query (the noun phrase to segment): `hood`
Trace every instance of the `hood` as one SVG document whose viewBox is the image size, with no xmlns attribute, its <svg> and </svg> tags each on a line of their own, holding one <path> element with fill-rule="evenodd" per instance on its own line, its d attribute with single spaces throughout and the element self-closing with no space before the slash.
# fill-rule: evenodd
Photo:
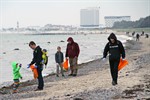
<svg viewBox="0 0 150 100">
<path fill-rule="evenodd" d="M 47 50 L 45 49 L 43 49 L 43 52 L 47 52 Z"/>
<path fill-rule="evenodd" d="M 69 37 L 67 41 L 71 41 L 72 44 L 74 41 L 72 37 Z"/>
<path fill-rule="evenodd" d="M 12 67 L 15 68 L 16 68 L 17 62 L 12 62 Z"/>
<path fill-rule="evenodd" d="M 109 42 L 111 42 L 110 39 L 114 39 L 115 41 L 116 42 L 117 42 L 117 38 L 115 34 L 113 33 L 112 32 L 108 38 Z"/>
<path fill-rule="evenodd" d="M 40 46 L 37 46 L 36 49 L 40 49 Z"/>
<path fill-rule="evenodd" d="M 47 55 L 47 51 L 48 50 L 44 49 L 42 51 L 43 54 Z"/>
<path fill-rule="evenodd" d="M 41 50 L 40 46 L 37 46 L 34 51 L 39 50 Z"/>
</svg>

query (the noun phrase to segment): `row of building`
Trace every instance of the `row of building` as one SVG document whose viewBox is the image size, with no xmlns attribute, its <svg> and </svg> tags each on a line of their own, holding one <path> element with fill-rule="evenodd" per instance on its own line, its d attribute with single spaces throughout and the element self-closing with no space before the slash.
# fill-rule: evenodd
<svg viewBox="0 0 150 100">
<path fill-rule="evenodd" d="M 104 28 L 107 27 L 105 28 L 110 28 L 114 26 L 112 25 L 116 22 L 119 22 L 124 20 L 125 21 L 130 21 L 130 16 L 106 16 L 104 17 L 105 21 L 105 25 L 101 25 L 100 22 L 99 18 L 100 20 L 99 8 L 87 8 L 85 9 L 81 9 L 80 12 L 80 27 L 71 26 L 67 25 L 56 25 L 48 24 L 43 27 L 37 26 L 31 26 L 24 28 L 20 28 L 19 26 L 19 22 L 17 22 L 17 28 L 15 28 L 1 29 L 4 31 L 17 31 L 15 30 L 20 31 L 43 31 L 41 32 L 46 31 L 67 31 L 80 29 L 84 28 L 82 29 L 86 28 L 84 29 L 91 28 L 102 28 L 100 27 Z"/>
<path fill-rule="evenodd" d="M 88 8 L 86 9 L 81 9 L 80 12 L 80 27 L 84 27 L 82 28 L 86 27 L 84 28 L 91 27 L 99 27 L 100 23 L 99 22 L 100 15 L 99 14 L 99 8 Z M 105 27 L 110 28 L 114 26 L 112 25 L 116 22 L 119 22 L 124 20 L 125 21 L 130 21 L 130 16 L 106 16 L 104 17 L 105 21 Z"/>
</svg>

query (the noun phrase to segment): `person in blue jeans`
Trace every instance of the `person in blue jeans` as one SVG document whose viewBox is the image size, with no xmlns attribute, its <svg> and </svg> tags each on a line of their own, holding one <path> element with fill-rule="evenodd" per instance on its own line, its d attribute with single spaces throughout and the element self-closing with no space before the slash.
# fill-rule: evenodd
<svg viewBox="0 0 150 100">
<path fill-rule="evenodd" d="M 120 60 L 121 55 L 123 60 L 125 59 L 125 51 L 123 46 L 121 42 L 118 40 L 117 39 L 116 35 L 113 33 L 112 32 L 108 38 L 109 41 L 106 45 L 104 49 L 103 58 L 104 61 L 109 51 L 109 58 L 110 68 L 112 79 L 112 85 L 117 85 L 118 73 L 118 67 Z"/>
<path fill-rule="evenodd" d="M 43 66 L 42 61 L 42 48 L 41 50 L 40 46 L 36 46 L 35 42 L 33 41 L 32 40 L 29 44 L 29 47 L 34 50 L 33 53 L 33 58 L 30 64 L 28 65 L 31 66 L 32 64 L 36 64 L 34 65 L 37 66 L 38 76 L 38 86 L 36 90 L 35 91 L 43 90 L 44 84 L 43 78 L 42 75 Z"/>
</svg>

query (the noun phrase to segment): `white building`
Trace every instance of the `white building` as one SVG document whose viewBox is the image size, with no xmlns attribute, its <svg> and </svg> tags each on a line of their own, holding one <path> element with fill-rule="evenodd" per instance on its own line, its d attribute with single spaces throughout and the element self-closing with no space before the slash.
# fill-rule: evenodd
<svg viewBox="0 0 150 100">
<path fill-rule="evenodd" d="M 83 27 L 99 27 L 99 8 L 88 8 L 86 9 L 81 9 L 80 12 L 80 26 Z"/>
<path fill-rule="evenodd" d="M 108 27 L 113 27 L 113 25 L 115 22 L 119 22 L 124 20 L 125 21 L 130 21 L 130 16 L 106 16 L 105 19 L 105 26 Z"/>
</svg>

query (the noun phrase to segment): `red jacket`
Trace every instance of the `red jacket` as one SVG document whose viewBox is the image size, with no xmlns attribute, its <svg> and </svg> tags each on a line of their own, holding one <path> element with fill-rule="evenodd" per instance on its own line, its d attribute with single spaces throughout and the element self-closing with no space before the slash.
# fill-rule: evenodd
<svg viewBox="0 0 150 100">
<path fill-rule="evenodd" d="M 67 45 L 66 53 L 66 57 L 72 58 L 80 56 L 79 55 L 80 50 L 78 44 L 75 42 L 74 41 L 70 36 L 67 41 L 71 41 L 71 45 L 69 42 Z"/>
</svg>

